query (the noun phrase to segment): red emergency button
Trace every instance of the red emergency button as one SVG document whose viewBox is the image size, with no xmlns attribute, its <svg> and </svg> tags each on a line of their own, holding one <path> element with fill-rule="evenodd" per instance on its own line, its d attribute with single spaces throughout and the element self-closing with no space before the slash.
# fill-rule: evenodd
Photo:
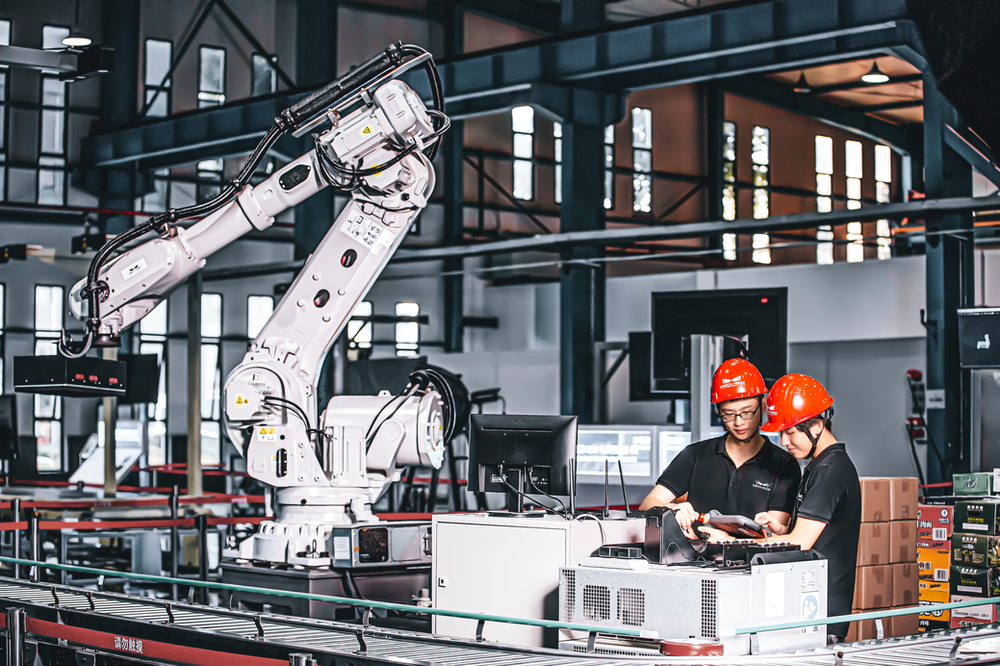
<svg viewBox="0 0 1000 666">
<path fill-rule="evenodd" d="M 76 374 L 75 373 L 74 379 L 80 381 L 84 381 L 85 379 L 85 375 L 80 373 Z"/>
<path fill-rule="evenodd" d="M 112 385 L 117 385 L 118 383 L 118 379 L 113 377 L 109 379 L 109 383 Z"/>
<path fill-rule="evenodd" d="M 88 381 L 93 382 L 99 382 L 99 379 L 97 375 L 91 375 L 88 377 Z"/>
</svg>

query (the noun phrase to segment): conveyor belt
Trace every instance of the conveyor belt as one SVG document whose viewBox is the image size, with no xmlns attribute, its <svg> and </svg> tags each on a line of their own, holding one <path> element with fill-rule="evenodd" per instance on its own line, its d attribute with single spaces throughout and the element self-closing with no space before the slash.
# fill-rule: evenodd
<svg viewBox="0 0 1000 666">
<path fill-rule="evenodd" d="M 289 653 L 310 653 L 321 665 L 345 663 L 358 664 L 415 664 L 441 666 L 626 666 L 633 664 L 747 664 L 775 666 L 836 666 L 839 656 L 844 666 L 931 666 L 939 664 L 977 664 L 1000 663 L 1000 654 L 980 655 L 951 654 L 957 638 L 961 641 L 1000 635 L 997 625 L 861 643 L 795 654 L 707 659 L 620 656 L 521 648 L 370 627 L 362 632 L 367 651 L 359 654 L 359 625 L 175 603 L 111 593 L 89 593 L 78 588 L 0 579 L 0 608 L 23 608 L 27 613 L 29 638 L 55 644 L 57 638 L 69 639 L 69 643 L 113 654 L 117 643 L 106 638 L 123 636 L 143 641 L 146 647 L 141 656 L 148 664 L 155 645 L 168 654 L 171 647 L 200 653 L 194 657 L 162 659 L 219 666 L 231 656 L 248 663 L 288 663 Z"/>
</svg>

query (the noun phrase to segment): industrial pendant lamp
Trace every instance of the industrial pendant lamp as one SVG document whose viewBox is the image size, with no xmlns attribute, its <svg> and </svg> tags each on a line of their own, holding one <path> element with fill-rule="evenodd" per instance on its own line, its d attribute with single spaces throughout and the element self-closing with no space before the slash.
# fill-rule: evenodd
<svg viewBox="0 0 1000 666">
<path fill-rule="evenodd" d="M 793 88 L 794 93 L 805 94 L 811 92 L 810 86 L 805 76 L 804 71 L 802 71 L 799 78 Z"/>
<path fill-rule="evenodd" d="M 869 72 L 862 76 L 861 80 L 866 83 L 873 84 L 880 84 L 889 82 L 889 77 L 878 68 L 877 61 L 873 61 L 872 67 Z"/>
<path fill-rule="evenodd" d="M 84 36 L 79 28 L 80 22 L 80 0 L 76 1 L 76 16 L 73 29 L 70 35 L 66 37 L 62 40 L 62 44 L 69 47 L 84 47 L 89 46 L 92 42 L 91 38 Z"/>
</svg>

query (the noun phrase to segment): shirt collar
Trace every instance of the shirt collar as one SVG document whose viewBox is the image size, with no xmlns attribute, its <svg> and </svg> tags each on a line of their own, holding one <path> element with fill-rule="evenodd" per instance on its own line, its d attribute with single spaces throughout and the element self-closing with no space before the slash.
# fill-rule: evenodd
<svg viewBox="0 0 1000 666">
<path fill-rule="evenodd" d="M 763 445 L 759 451 L 744 463 L 745 464 L 768 459 L 774 452 L 769 449 L 774 448 L 770 441 L 765 436 Z M 716 454 L 724 455 L 728 458 L 728 453 L 726 449 L 726 443 L 727 435 L 723 435 L 717 438 L 716 450 Z"/>
</svg>

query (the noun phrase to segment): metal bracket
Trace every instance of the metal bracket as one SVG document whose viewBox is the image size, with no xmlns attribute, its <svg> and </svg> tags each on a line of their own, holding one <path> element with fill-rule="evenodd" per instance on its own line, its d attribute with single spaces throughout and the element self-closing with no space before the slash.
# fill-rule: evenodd
<svg viewBox="0 0 1000 666">
<path fill-rule="evenodd" d="M 835 666 L 843 666 L 844 655 L 844 651 L 837 651 L 835 659 Z"/>
<path fill-rule="evenodd" d="M 103 593 L 104 591 L 104 587 L 105 577 L 103 574 L 98 576 L 97 583 L 98 591 Z"/>
<path fill-rule="evenodd" d="M 49 588 L 49 589 L 54 601 L 54 606 L 59 606 L 60 604 L 59 598 L 56 592 L 56 588 L 53 586 Z"/>
<path fill-rule="evenodd" d="M 231 593 L 229 599 L 228 603 L 228 607 L 229 611 L 234 609 L 233 604 L 235 597 L 235 592 Z"/>
<path fill-rule="evenodd" d="M 371 618 L 373 609 L 369 607 L 365 608 L 362 614 L 362 626 L 367 629 L 371 626 Z"/>
<path fill-rule="evenodd" d="M 477 621 L 475 636 L 477 642 L 484 642 L 483 633 L 485 623 L 485 619 L 481 619 Z"/>
<path fill-rule="evenodd" d="M 89 604 L 90 611 L 95 611 L 96 609 L 94 601 L 92 592 L 86 592 L 86 597 Z"/>
<path fill-rule="evenodd" d="M 587 653 L 595 653 L 597 633 L 593 631 L 588 634 L 587 645 Z"/>
<path fill-rule="evenodd" d="M 956 662 L 958 649 L 962 640 L 962 636 L 956 636 L 953 643 L 952 647 L 949 653 L 949 663 L 952 664 Z"/>
<path fill-rule="evenodd" d="M 750 655 L 757 655 L 760 653 L 759 638 L 758 633 L 750 633 Z"/>
<path fill-rule="evenodd" d="M 188 604 L 194 604 L 195 586 L 191 585 L 188 590 L 187 600 Z"/>
<path fill-rule="evenodd" d="M 261 641 L 265 639 L 264 631 L 261 618 L 258 614 L 254 616 L 254 621 L 257 631 L 257 639 Z"/>
<path fill-rule="evenodd" d="M 355 651 L 355 654 L 360 655 L 367 655 L 367 647 L 366 643 L 364 639 L 364 632 L 361 628 L 356 631 L 356 636 L 359 643 L 359 650 Z"/>
<path fill-rule="evenodd" d="M 165 604 L 165 609 L 167 613 L 168 617 L 168 624 L 174 624 L 175 620 L 171 603 Z"/>
<path fill-rule="evenodd" d="M 926 317 L 926 310 L 921 308 L 920 313 L 920 323 L 925 329 L 929 331 L 933 327 L 935 335 L 937 330 L 937 319 L 931 319 Z"/>
<path fill-rule="evenodd" d="M 76 651 L 75 656 L 77 666 L 96 666 L 97 656 L 96 652 L 88 649 L 81 649 Z"/>
<path fill-rule="evenodd" d="M 24 654 L 24 663 L 30 666 L 35 663 L 38 651 L 38 641 L 25 641 Z"/>
<path fill-rule="evenodd" d="M 876 640 L 883 640 L 885 636 L 884 627 L 883 623 L 882 618 L 878 618 L 875 620 L 876 634 Z"/>
</svg>

